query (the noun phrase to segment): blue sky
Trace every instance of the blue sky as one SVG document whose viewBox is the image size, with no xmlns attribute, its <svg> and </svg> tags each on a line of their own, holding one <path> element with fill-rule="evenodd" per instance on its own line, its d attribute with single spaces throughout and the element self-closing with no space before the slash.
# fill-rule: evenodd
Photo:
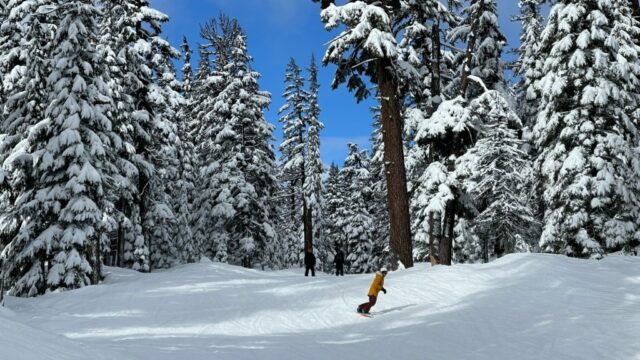
<svg viewBox="0 0 640 360">
<path fill-rule="evenodd" d="M 272 93 L 273 101 L 267 116 L 269 121 L 278 125 L 277 111 L 283 104 L 282 94 L 284 90 L 284 71 L 291 57 L 295 58 L 300 66 L 307 67 L 312 53 L 320 61 L 326 49 L 326 43 L 335 35 L 325 31 L 319 17 L 320 5 L 309 0 L 151 0 L 152 6 L 170 16 L 170 22 L 164 26 L 164 36 L 177 47 L 181 44 L 182 35 L 186 35 L 195 50 L 199 41 L 199 26 L 222 12 L 238 19 L 247 33 L 249 50 L 254 59 L 253 67 L 262 74 L 261 88 Z M 322 110 L 322 120 L 325 124 L 321 141 L 322 160 L 328 164 L 335 162 L 341 165 L 346 155 L 347 143 L 354 142 L 360 144 L 364 148 L 368 148 L 372 121 L 369 109 L 371 101 L 357 104 L 353 96 L 343 87 L 332 91 L 330 85 L 335 67 L 330 65 L 325 68 L 321 68 L 319 76 L 321 84 L 320 103 Z M 511 16 L 518 13 L 517 0 L 498 0 L 502 30 L 508 38 L 510 47 L 517 46 L 519 31 L 518 24 L 510 22 Z M 282 135 L 279 125 L 274 134 L 278 145 Z"/>
</svg>

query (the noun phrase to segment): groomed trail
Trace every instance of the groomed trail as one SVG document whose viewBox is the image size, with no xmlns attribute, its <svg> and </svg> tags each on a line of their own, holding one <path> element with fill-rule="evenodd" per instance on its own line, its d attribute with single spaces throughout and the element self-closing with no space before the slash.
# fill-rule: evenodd
<svg viewBox="0 0 640 360">
<path fill-rule="evenodd" d="M 105 283 L 71 292 L 56 293 L 33 299 L 7 298 L 6 309 L 0 309 L 0 360 L 83 359 L 189 359 L 258 359 L 262 360 L 301 359 L 391 359 L 395 360 L 440 359 L 640 359 L 640 257 L 611 256 L 601 261 L 571 259 L 561 256 L 518 253 L 484 265 L 429 266 L 422 263 L 412 269 L 389 273 L 385 281 L 388 295 L 381 294 L 372 319 L 355 314 L 355 307 L 365 299 L 373 274 L 338 277 L 324 274 L 305 278 L 300 270 L 260 272 L 227 265 L 204 262 L 148 274 L 108 267 Z"/>
</svg>

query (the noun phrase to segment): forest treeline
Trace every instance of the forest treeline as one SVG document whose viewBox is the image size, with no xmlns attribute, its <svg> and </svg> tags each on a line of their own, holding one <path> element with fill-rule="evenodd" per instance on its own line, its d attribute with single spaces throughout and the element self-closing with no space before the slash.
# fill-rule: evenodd
<svg viewBox="0 0 640 360">
<path fill-rule="evenodd" d="M 639 243 L 640 177 L 638 130 L 640 123 L 640 31 L 636 0 L 520 1 L 521 41 L 515 63 L 505 63 L 506 39 L 499 26 L 496 0 L 412 0 L 322 1 L 320 19 L 328 30 L 339 30 L 321 61 L 336 66 L 332 87 L 347 86 L 358 100 L 376 98 L 379 105 L 371 109 L 371 120 L 362 119 L 362 127 L 373 125 L 370 152 L 351 144 L 342 168 L 325 166 L 320 159 L 322 114 L 318 96 L 320 86 L 315 58 L 304 69 L 292 58 L 285 71 L 284 105 L 279 111 L 284 136 L 277 153 L 273 144 L 275 126 L 264 117 L 273 96 L 259 87 L 260 74 L 253 69 L 245 32 L 236 20 L 222 15 L 201 26 L 198 64 L 192 64 L 193 47 L 185 38 L 178 50 L 161 37 L 168 16 L 152 8 L 147 0 L 0 0 L 0 237 L 2 290 L 16 296 L 32 296 L 101 282 L 105 265 L 145 271 L 208 259 L 267 270 L 300 265 L 305 251 L 315 253 L 323 270 L 329 271 L 336 250 L 345 251 L 349 273 L 360 273 L 438 258 L 440 263 L 487 261 L 511 252 L 536 251 L 597 258 L 614 251 L 633 252 Z M 505 75 L 509 68 L 516 75 L 513 81 Z"/>
</svg>

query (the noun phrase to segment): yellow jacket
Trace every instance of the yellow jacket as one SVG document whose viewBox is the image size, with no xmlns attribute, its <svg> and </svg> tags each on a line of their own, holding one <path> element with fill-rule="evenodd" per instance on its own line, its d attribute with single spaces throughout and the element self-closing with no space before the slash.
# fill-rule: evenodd
<svg viewBox="0 0 640 360">
<path fill-rule="evenodd" d="M 375 296 L 377 297 L 379 293 L 383 288 L 384 282 L 384 278 L 381 272 L 377 272 L 374 280 L 371 286 L 369 291 L 368 296 Z"/>
</svg>

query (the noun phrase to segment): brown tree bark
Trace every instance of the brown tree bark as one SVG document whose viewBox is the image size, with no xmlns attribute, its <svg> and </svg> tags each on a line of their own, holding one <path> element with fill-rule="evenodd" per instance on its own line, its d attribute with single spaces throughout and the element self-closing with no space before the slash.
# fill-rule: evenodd
<svg viewBox="0 0 640 360">
<path fill-rule="evenodd" d="M 446 206 L 444 222 L 444 234 L 441 241 L 440 248 L 440 264 L 445 265 L 451 265 L 452 261 L 452 249 L 454 234 L 455 219 L 457 204 L 457 200 L 455 199 L 449 201 Z"/>
<path fill-rule="evenodd" d="M 304 238 L 304 252 L 313 252 L 313 242 L 312 209 L 308 205 L 308 204 L 305 198 L 303 201 L 303 216 Z"/>
<path fill-rule="evenodd" d="M 439 213 L 429 213 L 429 233 L 428 231 L 429 238 L 429 250 L 430 258 L 436 256 L 438 252 L 435 247 L 435 242 L 437 241 L 439 246 L 442 241 L 441 233 L 442 235 L 441 214 Z M 431 259 L 433 265 L 435 265 L 433 259 Z M 435 264 L 439 264 L 439 260 L 438 262 Z"/>
<path fill-rule="evenodd" d="M 631 4 L 631 6 L 634 16 L 640 18 L 640 0 L 630 0 Z"/>
<path fill-rule="evenodd" d="M 392 254 L 408 268 L 413 266 L 412 242 L 410 229 L 409 204 L 404 156 L 400 100 L 397 94 L 398 87 L 394 78 L 390 72 L 391 64 L 389 59 L 377 59 L 378 85 L 381 98 L 381 118 L 383 133 L 385 169 L 388 188 L 388 201 L 390 224 L 390 246 Z"/>
<path fill-rule="evenodd" d="M 441 97 L 441 70 L 440 66 L 441 62 L 441 43 L 439 22 L 435 22 L 432 26 L 431 43 L 432 41 L 431 58 L 431 69 L 432 73 L 431 82 L 431 98 L 427 111 L 426 117 L 430 118 L 441 102 L 434 99 Z M 442 227 L 441 214 L 431 213 L 429 219 L 429 248 L 430 256 L 433 256 L 437 253 L 434 244 L 437 243 L 440 247 L 442 243 Z M 427 163 L 431 163 L 433 160 L 433 149 L 430 149 Z"/>
</svg>

